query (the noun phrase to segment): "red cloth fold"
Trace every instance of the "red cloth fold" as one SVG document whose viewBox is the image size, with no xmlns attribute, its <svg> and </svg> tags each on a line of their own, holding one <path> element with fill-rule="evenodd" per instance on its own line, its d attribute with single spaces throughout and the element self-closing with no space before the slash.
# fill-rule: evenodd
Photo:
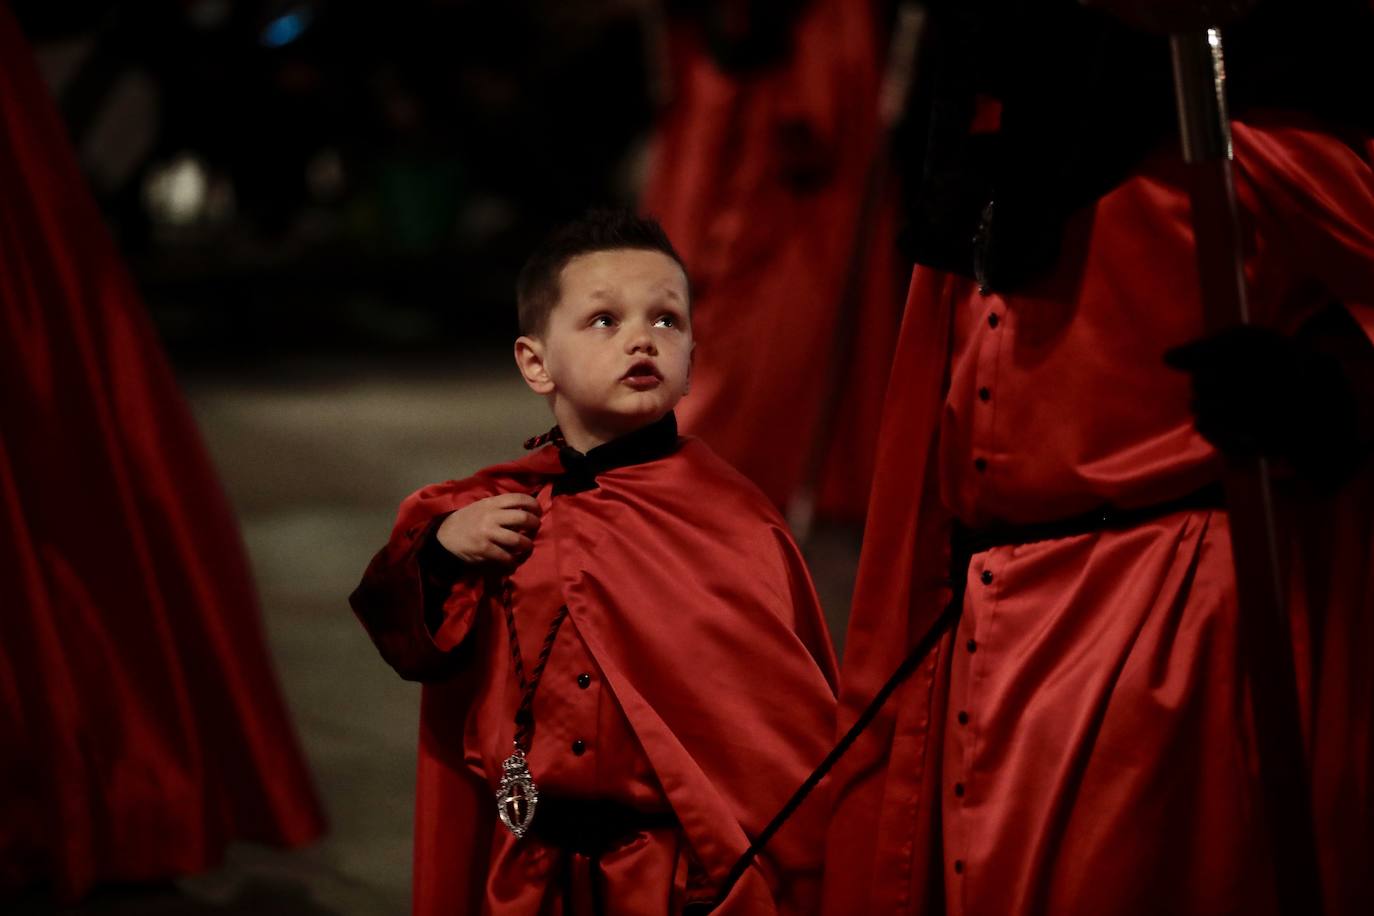
<svg viewBox="0 0 1374 916">
<path fill-rule="evenodd" d="M 0 8 L 0 393 L 0 591 L 0 850 L 0 894 L 34 882 L 50 883 L 59 899 L 73 900 L 99 880 L 144 881 L 203 870 L 236 838 L 298 845 L 320 835 L 322 815 L 272 670 L 245 556 L 235 521 L 150 326 L 81 176 L 56 112 L 11 14 Z"/>
</svg>

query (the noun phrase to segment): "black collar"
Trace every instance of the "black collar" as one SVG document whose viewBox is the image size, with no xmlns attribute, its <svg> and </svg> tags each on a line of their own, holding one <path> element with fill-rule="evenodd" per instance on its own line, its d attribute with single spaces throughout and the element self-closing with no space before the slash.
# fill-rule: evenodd
<svg viewBox="0 0 1374 916">
<path fill-rule="evenodd" d="M 597 487 L 595 478 L 606 471 L 656 460 L 670 454 L 676 446 L 678 438 L 677 424 L 674 413 L 670 411 L 659 420 L 591 449 L 585 454 L 567 445 L 556 428 L 549 434 L 550 440 L 559 445 L 559 457 L 565 472 L 554 481 L 553 492 L 555 496 L 586 491 Z"/>
</svg>

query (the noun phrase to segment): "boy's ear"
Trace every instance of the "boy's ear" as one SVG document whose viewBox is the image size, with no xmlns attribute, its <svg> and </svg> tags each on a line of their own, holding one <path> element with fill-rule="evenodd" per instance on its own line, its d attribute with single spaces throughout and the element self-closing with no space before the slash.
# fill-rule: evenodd
<svg viewBox="0 0 1374 916">
<path fill-rule="evenodd" d="M 554 391 L 554 384 L 548 373 L 545 363 L 545 352 L 543 342 L 537 338 L 529 336 L 521 336 L 515 341 L 514 354 L 517 365 L 528 386 L 537 394 L 548 395 Z"/>
</svg>

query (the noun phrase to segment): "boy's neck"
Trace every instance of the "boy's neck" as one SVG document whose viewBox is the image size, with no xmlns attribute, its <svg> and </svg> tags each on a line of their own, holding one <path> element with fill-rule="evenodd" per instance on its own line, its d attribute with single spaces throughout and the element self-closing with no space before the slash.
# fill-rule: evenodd
<svg viewBox="0 0 1374 916">
<path fill-rule="evenodd" d="M 563 429 L 564 441 L 572 448 L 584 454 L 599 446 L 611 441 L 614 437 L 607 438 L 602 436 L 579 432 L 575 432 Z"/>
<path fill-rule="evenodd" d="M 557 454 L 564 471 L 554 482 L 553 494 L 557 496 L 581 492 L 598 488 L 597 478 L 604 473 L 621 468 L 653 462 L 665 457 L 675 451 L 678 441 L 676 418 L 670 411 L 653 422 L 635 429 L 583 452 L 564 440 Z"/>
<path fill-rule="evenodd" d="M 631 428 L 605 429 L 595 429 L 580 423 L 575 418 L 569 422 L 555 415 L 560 430 L 567 445 L 579 452 L 585 454 L 598 447 L 654 424 L 663 418 L 664 414 L 650 419 Z"/>
</svg>

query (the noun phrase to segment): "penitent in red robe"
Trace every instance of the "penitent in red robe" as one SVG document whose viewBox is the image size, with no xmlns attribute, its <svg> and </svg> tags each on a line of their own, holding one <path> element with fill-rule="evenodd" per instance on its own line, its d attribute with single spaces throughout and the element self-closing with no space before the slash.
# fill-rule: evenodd
<svg viewBox="0 0 1374 916">
<path fill-rule="evenodd" d="M 238 528 L 151 327 L 83 181 L 60 120 L 13 19 L 0 7 L 0 898 L 28 884 L 48 884 L 58 899 L 73 900 L 99 881 L 148 881 L 199 871 L 215 864 L 227 843 L 238 838 L 296 845 L 319 836 L 324 821 L 272 669 Z"/>
<path fill-rule="evenodd" d="M 960 622 L 897 693 L 837 773 L 824 894 L 828 914 L 1259 914 L 1275 912 L 1273 866 L 1256 788 L 1252 733 L 1240 660 L 1227 514 L 1201 509 L 1166 514 L 1130 528 L 993 548 L 972 557 Z M 840 726 L 847 725 L 947 602 L 947 530 L 952 517 L 974 527 L 1052 521 L 1103 506 L 1146 507 L 1177 499 L 1218 478 L 1217 456 L 1192 426 L 1187 377 L 1162 366 L 1163 350 L 1203 334 L 1186 185 L 1176 154 L 1161 152 L 1067 225 L 1063 257 L 1052 272 L 1022 292 L 981 296 L 972 281 L 917 268 L 885 410 L 884 441 L 845 656 Z M 1374 669 L 1367 663 L 1374 640 L 1374 475 L 1367 470 L 1332 496 L 1288 482 L 1292 630 L 1328 914 L 1374 910 L 1369 862 L 1374 861 Z M 1237 187 L 1247 229 L 1247 276 L 1256 320 L 1289 330 L 1335 298 L 1370 332 L 1374 330 L 1374 148 L 1275 117 L 1235 125 Z"/>
<path fill-rule="evenodd" d="M 901 276 L 895 262 L 896 193 L 878 194 L 872 213 L 860 214 L 881 138 L 878 109 L 882 51 L 871 5 L 863 0 L 817 0 L 806 4 L 791 32 L 789 54 L 784 61 L 744 75 L 724 73 L 712 59 L 693 23 L 675 21 L 669 31 L 670 102 L 662 116 L 642 208 L 660 221 L 689 267 L 693 286 L 693 323 L 697 346 L 692 392 L 678 408 L 684 431 L 699 436 L 783 508 L 798 496 L 813 495 L 820 513 L 833 518 L 862 520 L 872 472 L 882 390 L 886 382 L 899 313 Z M 818 480 L 807 480 L 813 449 L 819 447 Z M 857 278 L 854 292 L 845 293 L 851 269 Z M 856 239 L 861 221 L 868 226 L 866 238 Z M 858 264 L 850 264 L 857 245 L 863 252 Z"/>
<path fill-rule="evenodd" d="M 696 439 L 678 439 L 673 425 L 661 455 L 599 472 L 593 488 L 557 494 L 551 487 L 565 472 L 554 446 L 466 479 L 423 488 L 403 503 L 391 541 L 374 559 L 352 601 L 383 657 L 405 677 L 427 680 L 423 696 L 417 807 L 414 912 L 423 916 L 490 913 L 563 914 L 568 884 L 594 882 L 612 914 L 679 913 L 684 901 L 708 899 L 741 852 L 825 754 L 833 727 L 833 654 L 805 567 L 779 516 L 758 491 Z M 441 620 L 426 622 L 423 580 L 436 574 L 423 560 L 432 528 L 442 516 L 484 497 L 513 491 L 537 494 L 545 510 L 531 556 L 512 574 L 512 603 L 527 673 L 531 670 L 551 617 L 562 603 L 570 612 L 554 644 L 534 705 L 535 732 L 528 760 L 544 805 L 552 796 L 623 805 L 650 816 L 666 814 L 667 827 L 639 830 L 592 866 L 541 838 L 538 809 L 533 832 L 517 842 L 497 820 L 494 797 L 502 760 L 510 753 L 517 704 L 499 588 L 476 575 L 451 578 Z M 782 831 L 717 912 L 724 914 L 808 913 L 817 907 L 825 804 L 817 798 Z M 632 434 L 661 435 L 661 425 Z"/>
</svg>

